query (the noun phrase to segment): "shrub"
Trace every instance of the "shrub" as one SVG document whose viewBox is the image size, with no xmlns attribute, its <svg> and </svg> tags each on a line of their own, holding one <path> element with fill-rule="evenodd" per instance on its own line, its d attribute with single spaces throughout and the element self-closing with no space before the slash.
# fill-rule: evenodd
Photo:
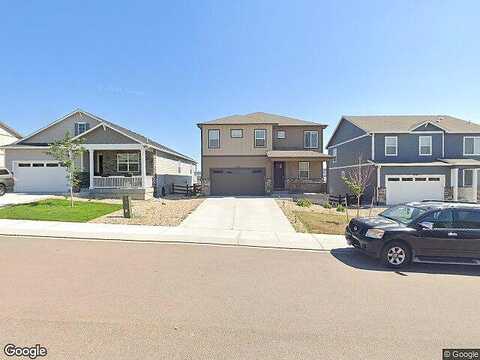
<svg viewBox="0 0 480 360">
<path fill-rule="evenodd" d="M 303 207 L 309 207 L 313 204 L 312 203 L 309 199 L 303 198 L 299 199 L 296 202 L 297 205 Z"/>
<path fill-rule="evenodd" d="M 329 203 L 325 203 L 324 205 L 323 203 L 323 207 L 327 209 L 331 209 L 332 207 L 333 206 Z"/>
<path fill-rule="evenodd" d="M 339 204 L 336 209 L 337 212 L 345 212 L 345 207 L 343 205 Z"/>
</svg>

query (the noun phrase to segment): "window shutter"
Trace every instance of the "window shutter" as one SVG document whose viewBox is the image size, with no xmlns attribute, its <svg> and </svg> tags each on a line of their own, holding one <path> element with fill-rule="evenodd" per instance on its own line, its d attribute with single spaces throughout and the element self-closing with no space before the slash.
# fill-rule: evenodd
<svg viewBox="0 0 480 360">
<path fill-rule="evenodd" d="M 76 136 L 80 135 L 79 134 L 79 124 L 77 123 L 75 123 L 74 134 Z"/>
</svg>

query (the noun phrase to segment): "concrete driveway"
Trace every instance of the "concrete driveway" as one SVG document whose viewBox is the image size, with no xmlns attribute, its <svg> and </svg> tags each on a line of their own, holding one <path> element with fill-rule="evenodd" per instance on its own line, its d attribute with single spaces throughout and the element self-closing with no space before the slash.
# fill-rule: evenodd
<svg viewBox="0 0 480 360">
<path fill-rule="evenodd" d="M 296 232 L 274 199 L 261 197 L 224 197 L 222 198 L 208 198 L 190 215 L 186 218 L 180 226 L 189 228 L 204 229 L 237 230 L 271 232 Z"/>
<path fill-rule="evenodd" d="M 45 199 L 49 197 L 49 195 L 35 195 L 31 194 L 13 193 L 8 193 L 3 196 L 0 197 L 0 207 L 19 204 L 29 203 Z"/>
</svg>

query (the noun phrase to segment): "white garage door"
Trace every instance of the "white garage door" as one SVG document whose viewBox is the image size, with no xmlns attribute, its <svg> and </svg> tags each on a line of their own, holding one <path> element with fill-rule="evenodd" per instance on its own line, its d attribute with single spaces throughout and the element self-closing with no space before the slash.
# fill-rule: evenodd
<svg viewBox="0 0 480 360">
<path fill-rule="evenodd" d="M 32 161 L 20 161 L 14 163 L 13 169 L 15 182 L 14 187 L 14 192 L 47 192 L 68 192 L 68 187 L 65 168 L 60 166 L 58 162 Z"/>
<path fill-rule="evenodd" d="M 444 196 L 445 177 L 442 175 L 403 175 L 399 176 L 386 176 L 386 201 L 387 205 L 391 205 L 413 201 L 432 200 L 443 200 Z"/>
</svg>

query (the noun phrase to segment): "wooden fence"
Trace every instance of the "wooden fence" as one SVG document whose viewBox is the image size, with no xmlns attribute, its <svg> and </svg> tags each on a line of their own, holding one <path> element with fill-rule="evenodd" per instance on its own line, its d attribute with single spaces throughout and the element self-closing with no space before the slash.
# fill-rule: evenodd
<svg viewBox="0 0 480 360">
<path fill-rule="evenodd" d="M 349 206 L 356 205 L 357 203 L 357 197 L 353 195 L 349 194 L 344 194 L 346 195 L 329 195 L 329 203 L 333 205 L 338 205 L 340 204 L 344 206 Z M 363 200 L 363 195 L 360 198 L 361 204 Z"/>
<path fill-rule="evenodd" d="M 185 185 L 172 184 L 172 193 L 175 194 L 182 194 L 186 196 L 196 195 L 201 193 L 202 189 L 201 184 Z"/>
</svg>

